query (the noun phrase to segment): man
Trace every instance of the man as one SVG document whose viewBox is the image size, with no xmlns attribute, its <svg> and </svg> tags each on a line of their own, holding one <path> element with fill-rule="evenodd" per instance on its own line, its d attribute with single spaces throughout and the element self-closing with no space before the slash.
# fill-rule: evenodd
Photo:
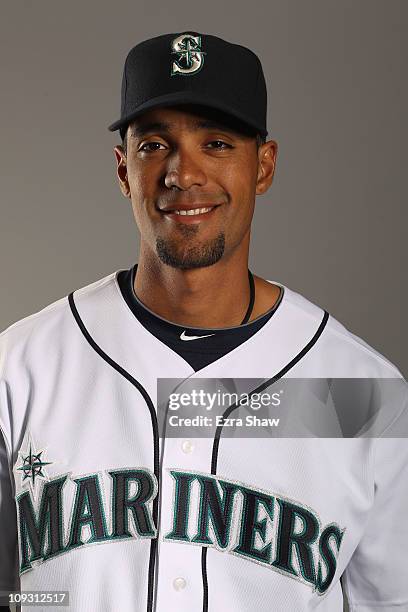
<svg viewBox="0 0 408 612">
<path fill-rule="evenodd" d="M 67 597 L 72 610 L 222 611 L 315 610 L 341 612 L 346 594 L 351 609 L 361 612 L 408 610 L 408 586 L 406 565 L 408 488 L 406 435 L 407 397 L 405 381 L 392 364 L 321 309 L 279 283 L 254 276 L 248 268 L 251 223 L 256 197 L 270 188 L 276 165 L 277 143 L 266 139 L 266 86 L 258 57 L 248 49 L 209 35 L 188 32 L 163 35 L 140 43 L 129 52 L 123 72 L 121 118 L 109 128 L 121 132 L 123 143 L 115 147 L 119 185 L 123 195 L 131 200 L 141 239 L 138 261 L 131 269 L 116 272 L 10 327 L 0 337 L 0 422 L 2 437 L 0 456 L 0 586 L 5 591 L 21 590 L 46 592 L 47 597 Z M 240 396 L 215 414 L 223 389 Z M 271 392 L 265 414 L 259 402 L 262 392 Z M 181 416 L 186 399 L 191 400 L 183 423 Z M 246 395 L 249 410 L 240 401 Z"/>
</svg>

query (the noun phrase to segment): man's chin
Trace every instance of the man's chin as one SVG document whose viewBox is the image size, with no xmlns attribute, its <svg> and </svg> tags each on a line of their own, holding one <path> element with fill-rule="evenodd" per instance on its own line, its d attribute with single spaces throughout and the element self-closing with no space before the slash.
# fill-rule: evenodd
<svg viewBox="0 0 408 612">
<path fill-rule="evenodd" d="M 221 234 L 214 239 L 206 244 L 199 247 L 191 247 L 186 250 L 180 250 L 180 246 L 160 238 L 156 240 L 156 251 L 159 258 L 163 263 L 174 268 L 185 270 L 212 266 L 220 260 L 224 254 L 225 244 L 225 239 L 224 234 Z"/>
</svg>

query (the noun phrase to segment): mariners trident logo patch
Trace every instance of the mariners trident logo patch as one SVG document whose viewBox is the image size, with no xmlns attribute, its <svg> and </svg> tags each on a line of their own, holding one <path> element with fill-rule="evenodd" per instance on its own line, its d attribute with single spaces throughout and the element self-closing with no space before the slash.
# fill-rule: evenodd
<svg viewBox="0 0 408 612">
<path fill-rule="evenodd" d="M 22 473 L 22 482 L 28 480 L 33 490 L 37 481 L 41 479 L 48 480 L 45 470 L 45 466 L 50 465 L 52 462 L 44 460 L 44 456 L 45 450 L 36 450 L 31 439 L 28 440 L 28 445 L 25 451 L 19 453 L 21 464 L 15 468 L 17 471 Z"/>
<path fill-rule="evenodd" d="M 178 74 L 180 75 L 189 76 L 198 72 L 201 70 L 204 64 L 204 59 L 205 53 L 201 48 L 201 36 L 197 36 L 187 33 L 185 33 L 173 39 L 171 46 L 171 53 L 175 56 L 171 66 L 171 77 Z"/>
</svg>

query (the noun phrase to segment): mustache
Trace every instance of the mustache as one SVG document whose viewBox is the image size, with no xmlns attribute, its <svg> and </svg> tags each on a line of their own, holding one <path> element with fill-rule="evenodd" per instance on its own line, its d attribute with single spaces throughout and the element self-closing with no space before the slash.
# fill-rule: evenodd
<svg viewBox="0 0 408 612">
<path fill-rule="evenodd" d="M 181 191 L 171 190 L 158 199 L 157 204 L 160 209 L 167 208 L 168 206 L 179 205 L 183 206 L 188 205 L 192 205 L 199 203 L 205 206 L 206 204 L 211 205 L 220 205 L 228 202 L 227 195 L 214 192 L 192 191 L 187 191 L 183 192 Z"/>
</svg>

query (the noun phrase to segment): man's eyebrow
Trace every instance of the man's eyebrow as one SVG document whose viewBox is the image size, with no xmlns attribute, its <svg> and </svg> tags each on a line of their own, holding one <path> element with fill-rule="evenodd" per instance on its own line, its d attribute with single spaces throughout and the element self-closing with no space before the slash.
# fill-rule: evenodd
<svg viewBox="0 0 408 612">
<path fill-rule="evenodd" d="M 172 128 L 172 124 L 160 121 L 156 121 L 154 122 L 149 122 L 142 124 L 133 124 L 131 128 L 131 135 L 137 137 L 142 137 L 152 133 L 170 133 Z M 223 123 L 210 119 L 197 119 L 191 123 L 191 131 L 197 131 L 201 129 L 212 129 L 234 133 L 237 131 Z"/>
<path fill-rule="evenodd" d="M 168 132 L 170 128 L 169 124 L 162 122 L 149 122 L 151 123 L 140 124 L 136 124 L 132 125 L 131 130 L 131 136 L 141 137 L 154 132 Z"/>
</svg>

